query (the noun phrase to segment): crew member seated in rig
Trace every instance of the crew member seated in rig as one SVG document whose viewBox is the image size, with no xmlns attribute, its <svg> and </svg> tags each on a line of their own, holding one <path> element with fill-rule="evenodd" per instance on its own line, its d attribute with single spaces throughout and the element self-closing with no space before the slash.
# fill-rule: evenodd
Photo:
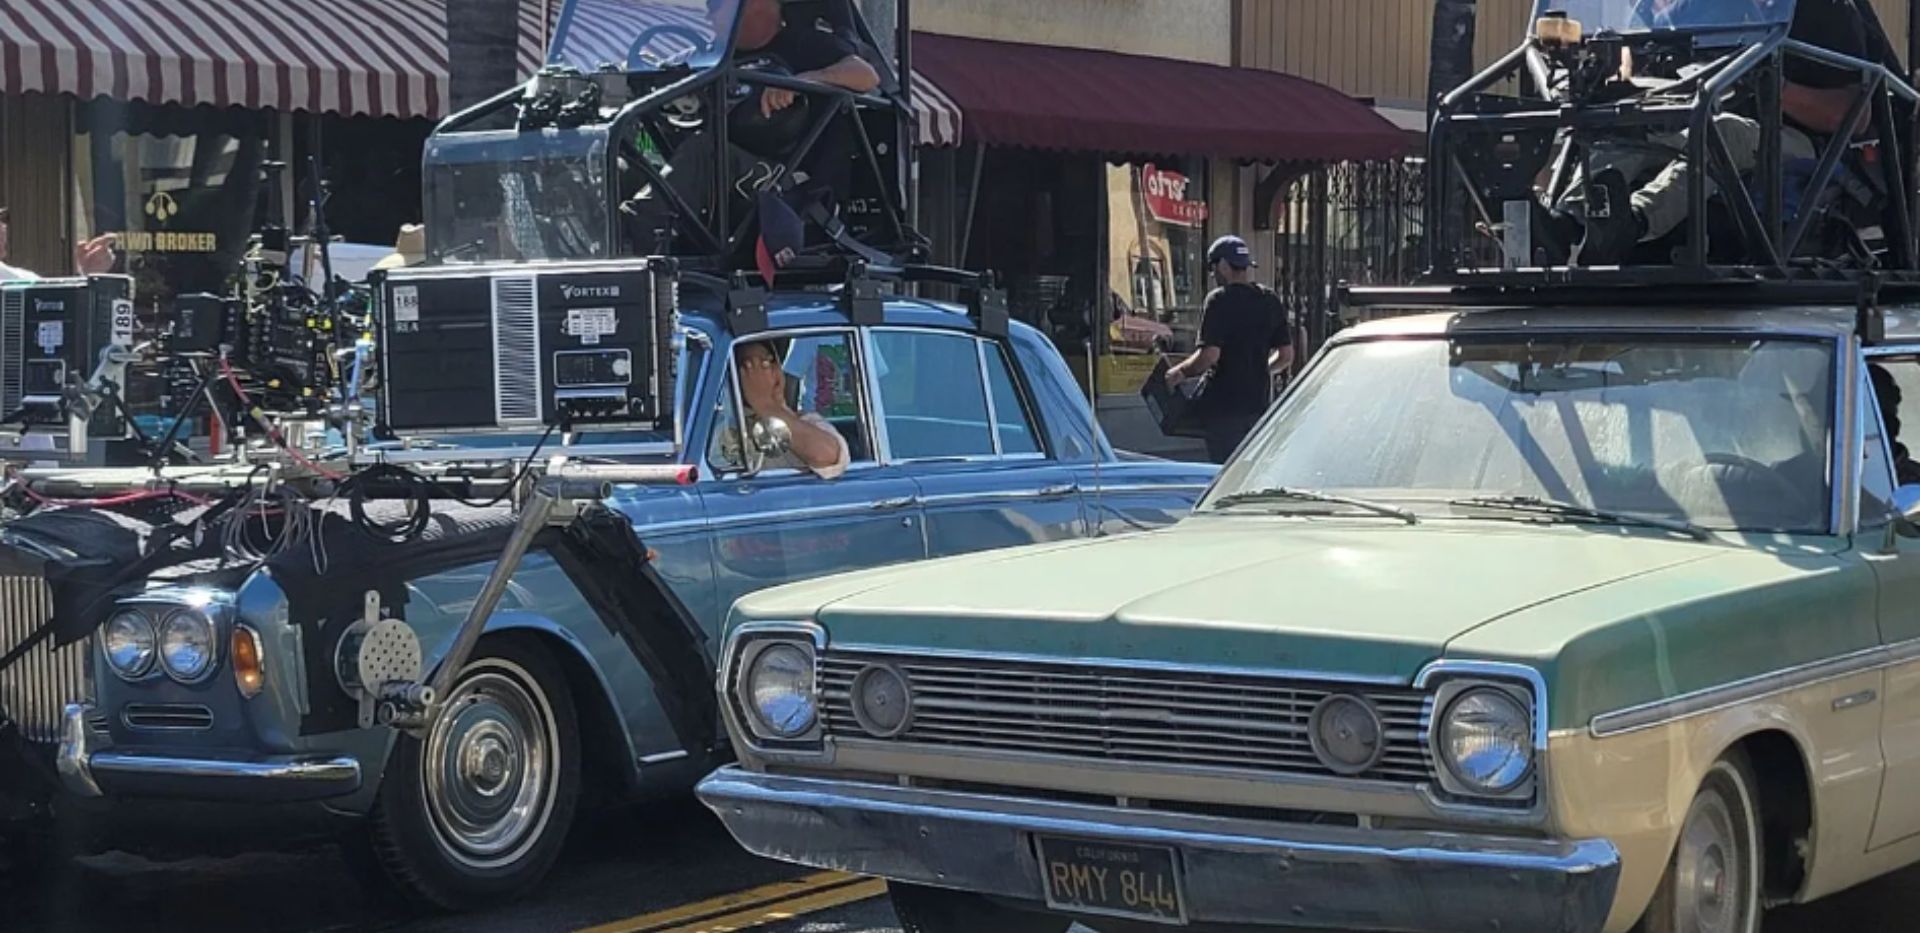
<svg viewBox="0 0 1920 933">
<path fill-rule="evenodd" d="M 872 92 L 880 85 L 880 76 L 849 40 L 824 21 L 789 21 L 784 17 L 783 0 L 737 0 L 740 12 L 734 61 L 743 68 L 759 68 L 858 93 Z M 765 87 L 737 105 L 732 118 L 732 150 L 726 162 L 737 193 L 744 199 L 756 188 L 777 180 L 774 170 L 790 153 L 809 126 L 807 100 L 802 94 L 783 88 Z M 839 193 L 850 187 L 852 138 L 847 126 L 829 126 L 796 172 L 793 201 L 812 201 L 832 212 Z M 709 125 L 688 138 L 675 149 L 665 170 L 668 181 L 704 224 L 711 224 L 716 208 L 711 174 L 716 170 L 715 137 Z M 671 245 L 660 238 L 673 213 L 664 198 L 649 185 L 620 207 L 637 243 L 666 250 Z M 736 0 L 709 0 L 708 12 L 717 32 L 723 36 Z"/>
<path fill-rule="evenodd" d="M 1639 244 L 1662 238 L 1689 220 L 1689 172 L 1684 156 L 1673 159 L 1635 191 L 1630 184 L 1659 167 L 1658 154 L 1644 149 L 1608 149 L 1596 150 L 1591 180 L 1570 186 L 1568 195 L 1535 224 L 1536 236 L 1543 238 L 1551 260 L 1586 266 L 1621 265 Z M 1782 121 L 1780 148 L 1782 161 L 1813 160 L 1820 155 L 1815 141 L 1838 133 L 1861 83 L 1858 73 L 1788 54 L 1781 97 Z M 1864 23 L 1850 0 L 1798 0 L 1789 29 L 1789 38 L 1858 59 L 1873 61 Z M 1738 172 L 1745 174 L 1755 171 L 1762 143 L 1762 124 L 1750 114 L 1723 112 L 1714 119 Z M 1777 0 L 1690 0 L 1756 8 L 1765 22 L 1764 10 Z M 1680 149 L 1686 147 L 1685 131 L 1652 137 L 1653 143 Z"/>
</svg>

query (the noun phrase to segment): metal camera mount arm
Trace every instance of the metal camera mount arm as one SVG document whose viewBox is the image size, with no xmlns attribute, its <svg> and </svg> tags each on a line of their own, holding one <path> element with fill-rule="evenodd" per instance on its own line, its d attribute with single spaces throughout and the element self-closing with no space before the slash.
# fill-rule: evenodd
<svg viewBox="0 0 1920 933">
<path fill-rule="evenodd" d="M 381 619 L 377 600 L 369 602 L 368 615 L 342 638 L 336 655 L 344 686 L 361 702 L 363 727 L 379 722 L 421 737 L 467 662 L 520 565 L 541 532 L 573 523 L 584 506 L 604 501 L 616 485 L 688 485 L 697 478 L 696 467 L 684 465 L 585 465 L 556 462 L 534 481 L 520 508 L 519 518 L 498 559 L 430 680 L 425 678 L 416 641 L 410 652 L 405 645 L 413 638 L 401 622 Z"/>
</svg>

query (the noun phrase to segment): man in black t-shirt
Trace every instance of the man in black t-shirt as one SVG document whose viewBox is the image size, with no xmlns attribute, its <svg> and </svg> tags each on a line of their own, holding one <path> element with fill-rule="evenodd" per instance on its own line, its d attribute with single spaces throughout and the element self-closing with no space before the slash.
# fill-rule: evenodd
<svg viewBox="0 0 1920 933">
<path fill-rule="evenodd" d="M 1574 184 L 1569 201 L 1583 201 L 1584 231 L 1573 257 L 1579 265 L 1610 265 L 1620 263 L 1637 243 L 1661 238 L 1689 219 L 1689 171 L 1684 158 L 1671 161 L 1653 180 L 1631 193 L 1627 186 L 1647 163 L 1633 156 L 1596 161 L 1592 184 Z M 1781 103 L 1783 119 L 1779 149 L 1783 162 L 1818 159 L 1814 137 L 1838 134 L 1860 85 L 1860 74 L 1790 54 L 1786 58 Z M 1788 37 L 1819 48 L 1867 61 L 1877 60 L 1852 0 L 1797 0 Z M 1729 112 L 1716 115 L 1715 124 L 1739 174 L 1756 170 L 1762 138 L 1762 125 L 1750 115 Z M 1563 210 L 1550 221 L 1545 234 L 1548 240 L 1571 240 L 1581 232 L 1581 222 Z M 1765 12 L 1777 0 L 1744 0 L 1761 11 L 1755 21 L 1769 21 L 1775 14 Z M 1653 141 L 1677 147 L 1686 145 L 1686 132 L 1661 135 Z"/>
<path fill-rule="evenodd" d="M 1165 374 L 1169 386 L 1176 386 L 1195 375 L 1212 372 L 1197 404 L 1205 425 L 1209 459 L 1224 464 L 1271 404 L 1273 377 L 1291 365 L 1294 353 L 1285 309 L 1273 293 L 1253 283 L 1251 251 L 1243 238 L 1223 235 L 1209 249 L 1208 262 L 1219 287 L 1205 299 L 1199 349 Z"/>
<path fill-rule="evenodd" d="M 853 43 L 827 22 L 785 20 L 782 0 L 740 0 L 734 62 L 747 69 L 773 65 L 798 79 L 861 93 L 873 91 L 880 83 L 879 73 L 859 53 Z M 725 166 L 744 200 L 751 189 L 774 179 L 773 169 L 785 161 L 808 126 L 804 113 L 794 119 L 800 93 L 782 88 L 753 86 L 755 96 L 738 106 L 751 110 L 733 115 L 733 145 Z M 675 149 L 666 170 L 670 185 L 707 224 L 717 209 L 713 198 L 713 173 L 720 167 L 714 151 L 714 136 L 710 128 L 694 133 Z M 797 171 L 805 174 L 804 195 L 830 205 L 851 183 L 850 131 L 842 124 L 827 128 Z M 648 187 L 621 206 L 644 252 L 668 247 L 649 240 L 669 215 L 665 199 Z M 722 42 L 737 0 L 709 0 L 709 13 Z"/>
</svg>

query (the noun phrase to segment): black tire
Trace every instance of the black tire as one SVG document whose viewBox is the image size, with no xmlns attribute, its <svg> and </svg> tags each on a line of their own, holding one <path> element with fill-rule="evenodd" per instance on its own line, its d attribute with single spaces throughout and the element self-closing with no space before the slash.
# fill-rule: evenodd
<svg viewBox="0 0 1920 933">
<path fill-rule="evenodd" d="M 1068 918 L 1016 910 L 993 903 L 980 895 L 890 881 L 889 894 L 903 933 L 1037 933 L 1065 933 L 1074 921 Z"/>
<path fill-rule="evenodd" d="M 1674 852 L 1645 915 L 1635 929 L 1641 933 L 1759 933 L 1763 911 L 1764 854 L 1761 843 L 1758 787 L 1745 754 L 1735 749 L 1713 765 L 1689 807 Z"/>
<path fill-rule="evenodd" d="M 537 884 L 556 861 L 576 811 L 581 781 L 581 752 L 575 705 L 560 667 L 544 647 L 525 638 L 503 637 L 484 640 L 446 697 L 425 740 L 402 736 L 396 742 L 374 807 L 364 827 L 365 849 L 387 880 L 411 902 L 440 910 L 469 910 L 513 900 Z M 441 762 L 435 771 L 425 766 L 428 761 Z"/>
</svg>

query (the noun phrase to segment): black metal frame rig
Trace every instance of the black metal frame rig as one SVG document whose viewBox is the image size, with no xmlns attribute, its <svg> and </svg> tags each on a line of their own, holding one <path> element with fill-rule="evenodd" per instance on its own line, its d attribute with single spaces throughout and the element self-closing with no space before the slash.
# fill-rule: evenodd
<svg viewBox="0 0 1920 933">
<path fill-rule="evenodd" d="M 1915 141 L 1911 132 L 1920 109 L 1920 92 L 1882 63 L 1854 58 L 1790 39 L 1788 23 L 1624 34 L 1602 32 L 1566 42 L 1564 34 L 1543 39 L 1544 26 L 1488 68 L 1436 100 L 1429 138 L 1427 265 L 1435 281 L 1575 282 L 1592 280 L 1682 283 L 1726 278 L 1852 280 L 1871 270 L 1893 281 L 1920 279 L 1920 243 L 1916 239 Z M 1617 269 L 1540 268 L 1533 255 L 1488 265 L 1474 259 L 1474 229 L 1504 237 L 1519 223 L 1531 224 L 1535 199 L 1552 205 L 1573 183 L 1597 141 L 1686 131 L 1685 147 L 1667 150 L 1686 163 L 1691 204 L 1670 264 L 1627 264 Z M 1797 58 L 1852 72 L 1862 80 L 1839 133 L 1816 143 L 1820 156 L 1790 224 L 1785 217 L 1782 87 L 1786 63 Z M 1849 150 L 1864 139 L 1877 145 L 1884 249 L 1847 256 L 1809 255 L 1810 227 L 1822 211 L 1815 200 L 1830 193 Z M 1734 95 L 1748 95 L 1763 138 L 1751 185 L 1740 173 L 1714 120 Z M 1634 63 L 1671 70 L 1672 84 L 1628 91 L 1613 77 L 1625 51 Z M 1723 197 L 1735 228 L 1735 243 L 1713 243 L 1709 195 Z M 1869 44 L 1890 48 L 1867 0 L 1847 0 L 1862 18 Z M 1496 255 L 1532 238 L 1514 237 L 1499 244 Z M 1519 95 L 1493 93 L 1505 81 L 1520 87 Z M 1535 189 L 1542 173 L 1549 179 L 1544 192 Z"/>
<path fill-rule="evenodd" d="M 548 258 L 575 260 L 636 258 L 660 252 L 633 241 L 615 208 L 635 192 L 622 190 L 622 180 L 636 174 L 668 202 L 680 241 L 690 240 L 698 251 L 673 253 L 681 268 L 725 274 L 750 265 L 738 259 L 751 256 L 757 209 L 750 201 L 744 214 L 733 209 L 730 164 L 731 142 L 728 115 L 738 89 L 777 88 L 798 92 L 810 102 L 809 125 L 780 165 L 778 179 L 790 179 L 838 120 L 853 133 L 855 172 L 867 172 L 874 185 L 883 239 L 864 241 L 835 237 L 842 252 L 856 253 L 869 262 L 900 265 L 925 260 L 929 244 L 908 222 L 912 154 L 909 4 L 902 0 L 898 20 L 896 62 L 882 55 L 866 56 L 882 77 L 879 89 L 866 95 L 785 75 L 742 67 L 733 57 L 740 22 L 737 16 L 714 65 L 700 69 L 682 64 L 655 71 L 617 71 L 614 64 L 588 75 L 568 66 L 548 66 L 527 82 L 448 117 L 435 128 L 427 146 L 428 262 L 457 259 L 476 244 L 448 241 L 449 233 L 433 224 L 432 173 L 435 141 L 478 132 L 512 114 L 514 133 L 539 133 L 541 126 L 604 128 L 607 139 L 597 180 L 606 209 L 599 253 Z M 707 224 L 635 144 L 636 131 L 645 130 L 658 139 L 670 137 L 668 107 L 689 97 L 698 100 L 714 142 L 713 221 Z M 582 97 L 561 95 L 531 127 L 523 105 L 554 86 L 577 90 L 595 79 L 624 79 L 633 96 L 608 118 Z M 849 0 L 825 0 L 819 5 L 839 11 L 866 49 L 879 49 L 869 25 Z M 679 27 L 659 25 L 636 36 L 631 49 L 640 50 L 659 32 L 674 33 Z M 893 131 L 881 136 L 866 117 L 878 114 L 886 118 L 872 121 Z M 827 256 L 803 256 L 799 265 L 819 265 Z M 808 223 L 839 222 L 810 216 Z"/>
</svg>

